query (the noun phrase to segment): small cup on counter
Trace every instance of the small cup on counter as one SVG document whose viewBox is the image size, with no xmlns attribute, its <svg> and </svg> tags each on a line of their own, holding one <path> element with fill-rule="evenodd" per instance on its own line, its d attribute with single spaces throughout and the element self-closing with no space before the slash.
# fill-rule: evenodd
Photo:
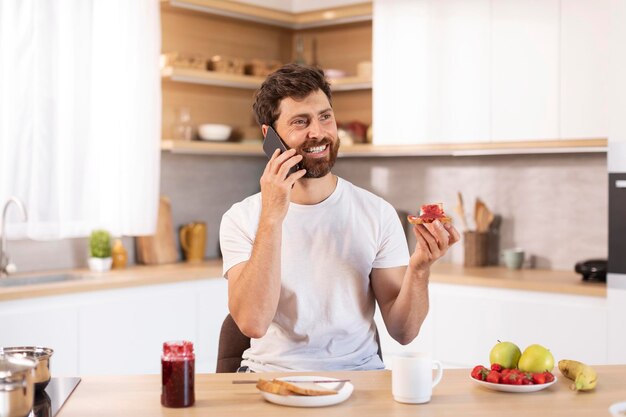
<svg viewBox="0 0 626 417">
<path fill-rule="evenodd" d="M 504 259 L 504 262 L 507 268 L 511 270 L 517 270 L 521 269 L 524 262 L 525 257 L 525 253 L 523 249 L 519 248 L 514 248 L 510 249 L 503 250 L 502 255 Z"/>
</svg>

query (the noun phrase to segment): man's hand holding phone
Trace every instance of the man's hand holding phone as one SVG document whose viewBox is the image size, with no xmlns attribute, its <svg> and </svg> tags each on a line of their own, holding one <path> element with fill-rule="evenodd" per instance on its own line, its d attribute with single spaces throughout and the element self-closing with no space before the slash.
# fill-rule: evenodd
<svg viewBox="0 0 626 417">
<path fill-rule="evenodd" d="M 264 143 L 264 149 L 267 154 L 271 149 L 270 159 L 265 168 L 260 180 L 262 199 L 262 214 L 267 220 L 282 221 L 286 215 L 289 206 L 291 190 L 297 181 L 305 175 L 306 169 L 298 169 L 298 165 L 302 160 L 302 155 L 298 155 L 294 149 L 287 149 L 281 140 L 282 147 L 278 147 L 272 148 Z M 265 141 L 269 139 L 270 128 L 269 126 Z"/>
</svg>

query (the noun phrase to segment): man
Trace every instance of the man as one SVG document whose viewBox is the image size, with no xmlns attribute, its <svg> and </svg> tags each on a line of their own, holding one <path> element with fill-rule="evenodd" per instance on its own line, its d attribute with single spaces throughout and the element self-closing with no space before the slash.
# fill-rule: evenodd
<svg viewBox="0 0 626 417">
<path fill-rule="evenodd" d="M 330 87 L 321 70 L 307 66 L 288 64 L 268 76 L 256 94 L 253 107 L 264 136 L 269 126 L 273 127 L 290 149 L 281 155 L 277 149 L 267 164 L 260 180 L 261 192 L 236 204 L 223 216 L 220 233 L 225 276 L 228 280 L 230 313 L 242 332 L 252 338 L 250 348 L 244 353 L 242 364 L 253 371 L 322 370 L 364 370 L 385 368 L 378 355 L 373 315 L 377 301 L 390 336 L 405 345 L 415 338 L 428 311 L 428 282 L 430 265 L 459 240 L 459 233 L 450 225 L 443 225 L 438 221 L 428 225 L 418 225 L 413 229 L 418 243 L 410 257 L 404 233 L 394 208 L 382 199 L 330 173 L 340 146 L 331 101 Z M 289 170 L 298 164 L 302 168 L 289 175 Z"/>
</svg>

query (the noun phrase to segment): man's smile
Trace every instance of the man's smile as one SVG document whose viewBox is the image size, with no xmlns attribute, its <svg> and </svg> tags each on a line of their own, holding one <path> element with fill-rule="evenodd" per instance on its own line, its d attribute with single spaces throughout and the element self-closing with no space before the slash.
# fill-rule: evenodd
<svg viewBox="0 0 626 417">
<path fill-rule="evenodd" d="M 304 148 L 304 152 L 308 154 L 318 154 L 322 153 L 328 148 L 328 144 L 325 144 L 321 145 L 312 147 Z"/>
</svg>

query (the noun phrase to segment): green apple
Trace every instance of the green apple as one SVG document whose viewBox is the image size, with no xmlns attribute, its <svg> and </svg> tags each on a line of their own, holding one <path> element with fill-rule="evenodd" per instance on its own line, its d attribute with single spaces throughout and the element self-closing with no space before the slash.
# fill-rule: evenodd
<svg viewBox="0 0 626 417">
<path fill-rule="evenodd" d="M 547 371 L 552 371 L 554 366 L 554 357 L 548 349 L 538 344 L 534 344 L 527 347 L 522 354 L 518 364 L 519 369 L 524 372 L 531 372 L 535 373 Z"/>
<path fill-rule="evenodd" d="M 521 355 L 521 352 L 518 346 L 511 342 L 499 342 L 491 350 L 489 358 L 492 365 L 496 363 L 500 365 L 504 368 L 510 368 L 508 369 L 516 368 Z"/>
</svg>

